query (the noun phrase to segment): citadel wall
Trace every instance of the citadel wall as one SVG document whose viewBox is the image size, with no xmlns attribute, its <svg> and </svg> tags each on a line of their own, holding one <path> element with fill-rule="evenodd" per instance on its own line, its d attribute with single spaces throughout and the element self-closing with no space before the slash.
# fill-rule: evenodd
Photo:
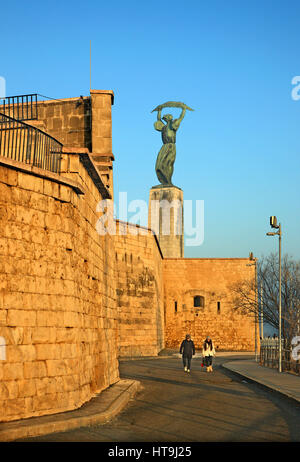
<svg viewBox="0 0 300 462">
<path fill-rule="evenodd" d="M 115 247 L 118 318 L 119 335 L 118 344 L 119 357 L 129 356 L 156 356 L 164 347 L 164 323 L 163 298 L 162 257 L 158 243 L 152 231 L 147 229 L 138 228 L 133 225 L 117 221 L 117 234 L 114 239 Z M 136 235 L 132 234 L 138 231 Z"/>
<path fill-rule="evenodd" d="M 112 129 L 111 108 L 114 103 L 114 93 L 109 90 L 90 90 L 90 97 L 81 97 L 62 99 L 57 100 L 53 99 L 37 102 L 37 111 L 38 119 L 29 121 L 30 124 L 46 132 L 50 135 L 69 148 L 86 148 L 89 152 L 106 187 L 113 197 L 113 181 L 112 164 L 114 157 L 112 150 Z"/>
<path fill-rule="evenodd" d="M 247 266 L 249 259 L 205 259 L 163 258 L 157 238 L 149 228 L 137 233 L 134 225 L 116 221 L 116 235 L 98 233 L 96 227 L 98 218 L 97 205 L 102 199 L 113 199 L 113 186 L 111 120 L 111 106 L 113 102 L 113 91 L 91 90 L 91 97 L 38 103 L 38 120 L 30 122 L 64 143 L 61 176 L 0 156 L 0 380 L 0 422 L 65 411 L 79 407 L 97 393 L 119 380 L 118 358 L 141 356 L 156 356 L 165 346 L 177 348 L 187 332 L 191 333 L 198 349 L 207 333 L 211 335 L 220 350 L 254 350 L 254 320 L 234 313 L 232 309 L 230 284 L 242 277 L 254 278 L 254 266 Z"/>
<path fill-rule="evenodd" d="M 2 158 L 0 164 L 0 334 L 6 346 L 2 346 L 2 354 L 5 350 L 5 360 L 0 360 L 0 421 L 5 421 L 65 411 L 79 407 L 93 396 L 119 379 L 117 355 L 117 314 L 115 300 L 116 285 L 114 274 L 114 249 L 111 235 L 98 236 L 95 225 L 97 220 L 96 205 L 102 198 L 100 176 L 97 186 L 90 176 L 94 167 L 90 161 L 90 173 L 80 160 L 80 155 L 64 155 L 62 176 Z M 85 164 L 89 164 L 88 157 L 85 153 Z"/>
<path fill-rule="evenodd" d="M 254 318 L 236 313 L 233 309 L 231 285 L 239 280 L 254 278 L 255 270 L 254 265 L 249 266 L 249 259 L 243 258 L 168 258 L 163 260 L 164 295 L 165 317 L 165 337 L 166 347 L 178 348 L 187 333 L 190 333 L 195 343 L 196 348 L 201 348 L 205 338 L 208 334 L 220 350 L 235 351 L 243 350 L 248 351 L 253 351 L 255 342 L 255 331 Z"/>
</svg>

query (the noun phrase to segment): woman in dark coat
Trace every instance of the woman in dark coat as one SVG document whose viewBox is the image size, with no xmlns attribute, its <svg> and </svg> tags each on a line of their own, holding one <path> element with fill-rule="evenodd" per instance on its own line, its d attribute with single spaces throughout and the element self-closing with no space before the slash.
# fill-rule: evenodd
<svg viewBox="0 0 300 462">
<path fill-rule="evenodd" d="M 184 371 L 190 372 L 191 366 L 191 360 L 193 355 L 195 355 L 195 347 L 190 335 L 188 333 L 185 340 L 181 343 L 180 350 L 180 354 L 182 354 L 183 364 L 184 367 Z"/>
</svg>

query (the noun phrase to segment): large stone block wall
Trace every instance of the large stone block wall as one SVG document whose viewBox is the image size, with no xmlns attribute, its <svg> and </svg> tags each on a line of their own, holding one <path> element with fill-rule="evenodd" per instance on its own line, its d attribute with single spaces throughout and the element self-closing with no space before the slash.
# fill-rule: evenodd
<svg viewBox="0 0 300 462">
<path fill-rule="evenodd" d="M 114 156 L 112 152 L 112 106 L 114 103 L 114 93 L 109 90 L 91 90 L 92 125 L 91 129 L 92 145 L 92 158 L 103 180 L 110 192 L 113 199 L 113 182 L 112 161 L 114 160 Z"/>
<path fill-rule="evenodd" d="M 65 147 L 72 148 L 84 148 L 88 149 L 100 175 L 113 198 L 113 164 L 114 156 L 112 152 L 112 106 L 114 103 L 114 93 L 110 90 L 91 90 L 89 97 L 81 97 L 61 99 L 51 99 L 37 102 L 37 120 L 24 121 L 44 131 L 62 143 Z M 4 109 L 0 104 L 0 111 Z M 17 114 L 16 104 L 15 106 L 15 114 Z M 22 114 L 22 107 L 18 109 Z M 24 111 L 26 115 L 26 104 Z M 12 108 L 10 114 L 12 117 Z"/>
<path fill-rule="evenodd" d="M 255 270 L 254 265 L 249 266 L 249 259 L 213 259 L 192 259 L 163 259 L 164 290 L 164 301 L 166 317 L 166 347 L 178 348 L 187 333 L 191 334 L 197 348 L 202 348 L 202 344 L 206 336 L 210 334 L 219 350 L 237 351 L 242 350 L 253 351 L 255 343 L 255 329 L 254 318 L 236 313 L 232 307 L 232 296 L 231 285 L 240 279 L 254 278 Z M 201 306 L 194 307 L 194 296 L 203 297 Z"/>
<path fill-rule="evenodd" d="M 73 98 L 57 100 L 38 101 L 37 108 L 38 120 L 28 122 L 32 125 L 35 125 L 45 131 L 66 146 L 75 147 L 85 147 L 91 150 L 92 144 L 91 132 L 92 120 L 91 102 L 89 97 L 82 98 Z"/>
<path fill-rule="evenodd" d="M 117 233 L 115 237 L 116 280 L 117 286 L 117 303 L 119 315 L 119 356 L 156 356 L 164 347 L 164 323 L 163 300 L 162 269 L 162 255 L 152 231 L 144 229 L 142 234 L 135 235 L 131 234 L 136 228 L 129 224 L 117 222 Z"/>
<path fill-rule="evenodd" d="M 107 155 L 112 152 L 112 122 L 111 107 L 114 101 L 114 95 L 112 91 L 108 90 L 91 90 L 92 123 L 92 150 L 94 154 L 105 154 Z"/>
<path fill-rule="evenodd" d="M 91 96 L 58 100 L 38 101 L 38 120 L 34 121 L 30 121 L 30 123 L 45 131 L 69 148 L 87 148 L 90 152 L 97 169 L 110 193 L 113 197 L 113 181 L 112 162 L 114 159 L 112 152 L 112 107 L 114 100 L 114 95 L 112 91 L 108 90 L 91 90 Z"/>
<path fill-rule="evenodd" d="M 28 172 L 6 167 L 3 160 L 0 164 L 0 338 L 7 346 L 1 346 L 0 375 L 0 422 L 40 415 L 56 413 L 77 408 L 93 396 L 119 379 L 117 355 L 117 315 L 115 295 L 116 289 L 114 274 L 115 254 L 111 235 L 99 236 L 95 227 L 97 219 L 96 204 L 102 197 L 78 156 L 73 155 L 71 161 L 63 162 L 65 170 L 63 174 L 77 181 L 84 194 L 80 194 L 71 186 L 54 181 L 55 174 L 33 175 L 28 167 Z"/>
</svg>

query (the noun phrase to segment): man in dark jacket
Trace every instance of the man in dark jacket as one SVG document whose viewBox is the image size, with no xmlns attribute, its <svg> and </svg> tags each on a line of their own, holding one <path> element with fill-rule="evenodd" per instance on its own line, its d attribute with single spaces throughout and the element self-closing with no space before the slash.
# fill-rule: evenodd
<svg viewBox="0 0 300 462">
<path fill-rule="evenodd" d="M 193 355 L 195 355 L 195 347 L 190 335 L 188 333 L 185 340 L 181 343 L 180 350 L 180 354 L 182 354 L 183 363 L 184 367 L 184 371 L 190 372 L 191 366 L 191 360 Z"/>
</svg>

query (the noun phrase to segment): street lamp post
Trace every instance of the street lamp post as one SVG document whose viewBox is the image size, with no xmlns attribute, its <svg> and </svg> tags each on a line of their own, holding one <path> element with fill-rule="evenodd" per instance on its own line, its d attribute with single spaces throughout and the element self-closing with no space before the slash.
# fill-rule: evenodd
<svg viewBox="0 0 300 462">
<path fill-rule="evenodd" d="M 263 285 L 261 280 L 260 287 L 260 299 L 261 311 L 260 315 L 261 313 L 261 335 L 262 339 L 264 337 L 263 320 Z"/>
<path fill-rule="evenodd" d="M 247 266 L 255 266 L 255 311 L 254 315 L 255 329 L 255 360 L 257 363 L 258 355 L 257 335 L 257 333 L 258 307 L 258 303 L 257 284 L 257 259 L 253 257 L 253 253 L 251 252 L 249 257 L 252 262 L 254 259 L 254 263 L 250 264 L 247 264 Z"/>
<path fill-rule="evenodd" d="M 276 232 L 271 232 L 267 233 L 266 232 L 267 236 L 271 236 L 278 235 L 279 239 L 279 310 L 278 308 L 279 314 L 278 312 L 279 318 L 279 327 L 278 331 L 279 343 L 279 358 L 278 371 L 282 373 L 282 356 L 281 327 L 281 323 L 282 325 L 281 318 L 281 265 L 281 245 L 282 233 L 281 226 L 280 222 L 277 226 L 277 220 L 276 216 L 271 216 L 270 219 L 270 224 L 272 228 L 275 228 L 279 230 Z"/>
</svg>

